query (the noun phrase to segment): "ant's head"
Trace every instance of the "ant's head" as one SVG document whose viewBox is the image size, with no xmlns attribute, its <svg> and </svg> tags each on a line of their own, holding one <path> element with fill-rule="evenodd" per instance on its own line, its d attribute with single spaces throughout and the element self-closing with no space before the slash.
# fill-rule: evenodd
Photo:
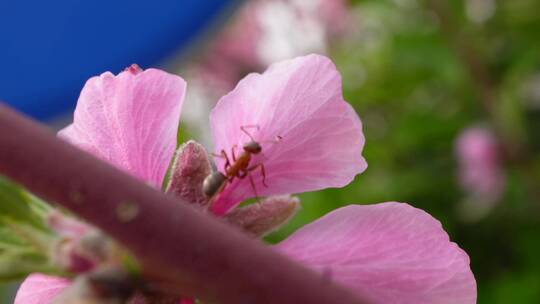
<svg viewBox="0 0 540 304">
<path fill-rule="evenodd" d="M 258 142 L 254 141 L 250 141 L 243 145 L 243 149 L 247 152 L 254 154 L 257 154 L 261 152 L 262 151 L 262 147 L 261 146 Z"/>
</svg>

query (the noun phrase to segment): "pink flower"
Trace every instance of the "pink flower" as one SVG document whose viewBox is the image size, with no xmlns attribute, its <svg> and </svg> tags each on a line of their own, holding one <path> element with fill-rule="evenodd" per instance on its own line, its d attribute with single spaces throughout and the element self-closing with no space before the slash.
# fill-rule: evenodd
<svg viewBox="0 0 540 304">
<path fill-rule="evenodd" d="M 330 187 L 342 187 L 350 183 L 355 176 L 365 170 L 367 165 L 361 154 L 364 142 L 360 120 L 352 107 L 343 100 L 341 89 L 341 78 L 333 63 L 328 58 L 318 55 L 310 55 L 272 65 L 264 74 L 251 74 L 244 78 L 232 92 L 222 97 L 210 115 L 210 120 L 215 152 L 224 151 L 231 159 L 233 146 L 236 154 L 241 153 L 243 144 L 251 140 L 248 135 L 242 130 L 241 126 L 252 126 L 247 131 L 252 138 L 261 143 L 262 149 L 261 153 L 253 156 L 251 164 L 264 164 L 265 178 L 261 169 L 251 171 L 250 176 L 255 183 L 253 188 L 248 178 L 239 179 L 227 186 L 213 205 L 214 214 L 222 215 L 245 199 L 258 195 L 267 196 L 312 191 Z M 216 157 L 217 168 L 224 173 L 225 158 Z"/>
<path fill-rule="evenodd" d="M 74 123 L 59 132 L 59 136 L 79 147 L 117 166 L 155 187 L 160 188 L 168 166 L 176 147 L 176 139 L 180 112 L 185 92 L 185 82 L 179 77 L 155 69 L 141 70 L 135 65 L 116 76 L 108 72 L 88 80 L 81 93 L 74 115 Z M 39 274 L 35 274 L 28 277 L 19 289 L 14 304 L 49 304 L 64 289 L 72 283 L 68 280 Z M 53 228 L 63 232 L 73 234 L 85 230 L 74 224 L 70 224 L 63 220 L 53 222 Z"/>
<path fill-rule="evenodd" d="M 346 186 L 357 174 L 367 169 L 361 154 L 364 142 L 359 118 L 342 97 L 340 75 L 330 60 L 317 54 L 273 64 L 264 74 L 250 74 L 230 93 L 221 99 L 211 115 L 211 124 L 216 152 L 222 150 L 232 157 L 231 151 L 236 144 L 238 153 L 251 136 L 262 144 L 262 152 L 251 159 L 250 165 L 264 164 L 266 175 L 262 174 L 260 167 L 226 185 L 213 202 L 212 211 L 217 215 L 223 215 L 244 199 L 258 195 L 275 195 Z M 306 226 L 278 245 L 274 249 L 320 272 L 327 280 L 334 280 L 379 303 L 475 303 L 476 286 L 467 255 L 455 244 L 450 242 L 440 223 L 424 212 L 405 204 L 384 203 L 370 206 L 353 205 L 337 210 Z M 124 72 L 115 77 L 109 74 L 91 80 L 84 89 L 76 111 L 74 124 L 61 134 L 77 145 L 99 156 L 155 186 L 159 186 L 170 160 L 176 141 L 170 133 L 176 133 L 178 115 L 185 84 L 177 77 L 155 70 L 129 75 Z M 68 281 L 34 274 L 26 280 L 20 289 L 15 303 L 27 304 L 48 303 Z M 217 157 L 217 169 L 224 170 L 225 160 Z M 249 136 L 241 130 L 241 126 L 257 126 L 247 129 Z M 135 128 L 126 131 L 123 127 Z M 249 182 L 251 176 L 254 186 Z"/>
<path fill-rule="evenodd" d="M 490 210 L 503 194 L 505 189 L 505 177 L 502 169 L 498 143 L 496 137 L 490 130 L 480 127 L 473 127 L 467 129 L 461 133 L 456 141 L 456 155 L 458 162 L 458 175 L 460 184 L 469 197 L 469 199 L 474 205 L 476 211 L 482 214 Z"/>
</svg>

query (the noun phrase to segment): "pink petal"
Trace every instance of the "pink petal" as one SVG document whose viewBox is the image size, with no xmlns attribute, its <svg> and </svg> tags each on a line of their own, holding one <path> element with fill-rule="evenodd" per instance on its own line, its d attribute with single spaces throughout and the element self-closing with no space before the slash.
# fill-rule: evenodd
<svg viewBox="0 0 540 304">
<path fill-rule="evenodd" d="M 53 302 L 51 301 L 72 283 L 67 279 L 39 274 L 32 274 L 25 280 L 19 288 L 15 299 L 14 304 L 48 304 Z"/>
<path fill-rule="evenodd" d="M 364 141 L 360 119 L 351 106 L 343 100 L 340 75 L 333 63 L 326 57 L 318 55 L 311 55 L 273 64 L 264 74 L 250 74 L 239 83 L 235 90 L 222 98 L 213 110 L 210 116 L 211 125 L 216 152 L 223 150 L 230 156 L 233 146 L 237 145 L 236 154 L 240 152 L 242 146 L 251 139 L 241 131 L 240 126 L 257 125 L 260 129 L 250 128 L 249 132 L 253 138 L 262 144 L 263 152 L 251 160 L 251 165 L 263 163 L 265 167 L 267 187 L 262 184 L 262 175 L 258 169 L 250 173 L 255 182 L 257 194 L 265 196 L 311 191 L 331 187 L 344 187 L 358 174 L 365 170 L 367 165 L 361 154 Z M 215 203 L 213 211 L 217 214 L 223 214 L 243 199 L 255 196 L 255 192 L 247 177 L 226 187 L 223 193 Z M 225 163 L 223 158 L 216 158 L 218 168 L 222 171 Z M 279 142 L 273 142 L 277 136 L 283 137 Z"/>
<path fill-rule="evenodd" d="M 352 205 L 336 210 L 315 222 L 304 227 L 274 248 L 294 259 L 325 274 L 328 278 L 344 284 L 360 294 L 366 296 L 376 303 L 412 303 L 463 304 L 476 303 L 476 283 L 470 268 L 468 255 L 454 243 L 450 242 L 448 236 L 438 221 L 425 212 L 406 204 L 396 203 L 384 203 L 368 206 Z"/>
<path fill-rule="evenodd" d="M 74 123 L 60 132 L 60 136 L 67 139 L 74 144 L 103 159 L 112 163 L 156 187 L 160 187 L 166 171 L 176 146 L 177 131 L 181 107 L 184 97 L 186 84 L 182 78 L 156 69 L 150 69 L 143 71 L 131 68 L 115 76 L 108 72 L 88 80 L 80 95 L 74 115 Z"/>
</svg>

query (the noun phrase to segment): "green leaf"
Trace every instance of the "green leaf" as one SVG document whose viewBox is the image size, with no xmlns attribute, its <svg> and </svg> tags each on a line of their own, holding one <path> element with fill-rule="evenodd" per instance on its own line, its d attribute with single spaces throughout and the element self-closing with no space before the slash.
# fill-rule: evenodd
<svg viewBox="0 0 540 304">
<path fill-rule="evenodd" d="M 49 254 L 51 245 L 55 243 L 57 237 L 46 224 L 46 219 L 52 208 L 44 202 L 5 177 L 0 176 L 0 282 L 20 279 L 35 271 L 48 274 L 59 274 L 60 270 L 50 262 Z"/>
<path fill-rule="evenodd" d="M 0 253 L 0 282 L 4 282 L 22 279 L 31 273 L 38 272 L 46 274 L 61 275 L 61 273 L 57 268 L 50 264 L 48 258 L 45 254 L 34 252 L 30 250 L 26 252 L 10 252 Z"/>
<path fill-rule="evenodd" d="M 16 184 L 8 180 L 7 178 L 0 176 L 0 223 L 3 223 L 7 221 L 19 222 L 24 223 L 45 232 L 49 231 L 45 224 L 45 216 L 51 208 L 36 197 L 28 193 Z"/>
</svg>

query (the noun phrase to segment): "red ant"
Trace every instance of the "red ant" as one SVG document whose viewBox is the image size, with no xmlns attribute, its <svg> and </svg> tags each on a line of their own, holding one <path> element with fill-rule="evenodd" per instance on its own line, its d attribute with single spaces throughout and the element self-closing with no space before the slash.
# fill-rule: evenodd
<svg viewBox="0 0 540 304">
<path fill-rule="evenodd" d="M 203 193 L 208 197 L 212 197 L 217 193 L 221 191 L 225 185 L 225 181 L 232 183 L 235 177 L 241 179 L 245 178 L 253 170 L 260 169 L 263 178 L 262 182 L 265 187 L 269 187 L 266 183 L 266 175 L 263 163 L 250 166 L 252 156 L 261 153 L 262 147 L 259 142 L 255 141 L 246 129 L 251 127 L 260 128 L 257 126 L 241 126 L 240 128 L 251 140 L 243 145 L 243 150 L 240 155 L 236 156 L 234 150 L 237 145 L 234 145 L 231 150 L 232 162 L 230 160 L 225 150 L 221 150 L 220 154 L 214 154 L 214 156 L 221 157 L 226 160 L 224 167 L 225 174 L 218 171 L 216 171 L 205 178 L 203 185 Z M 251 175 L 249 175 L 250 182 L 257 197 L 255 184 Z M 281 136 L 277 136 L 277 141 L 281 140 Z"/>
</svg>

